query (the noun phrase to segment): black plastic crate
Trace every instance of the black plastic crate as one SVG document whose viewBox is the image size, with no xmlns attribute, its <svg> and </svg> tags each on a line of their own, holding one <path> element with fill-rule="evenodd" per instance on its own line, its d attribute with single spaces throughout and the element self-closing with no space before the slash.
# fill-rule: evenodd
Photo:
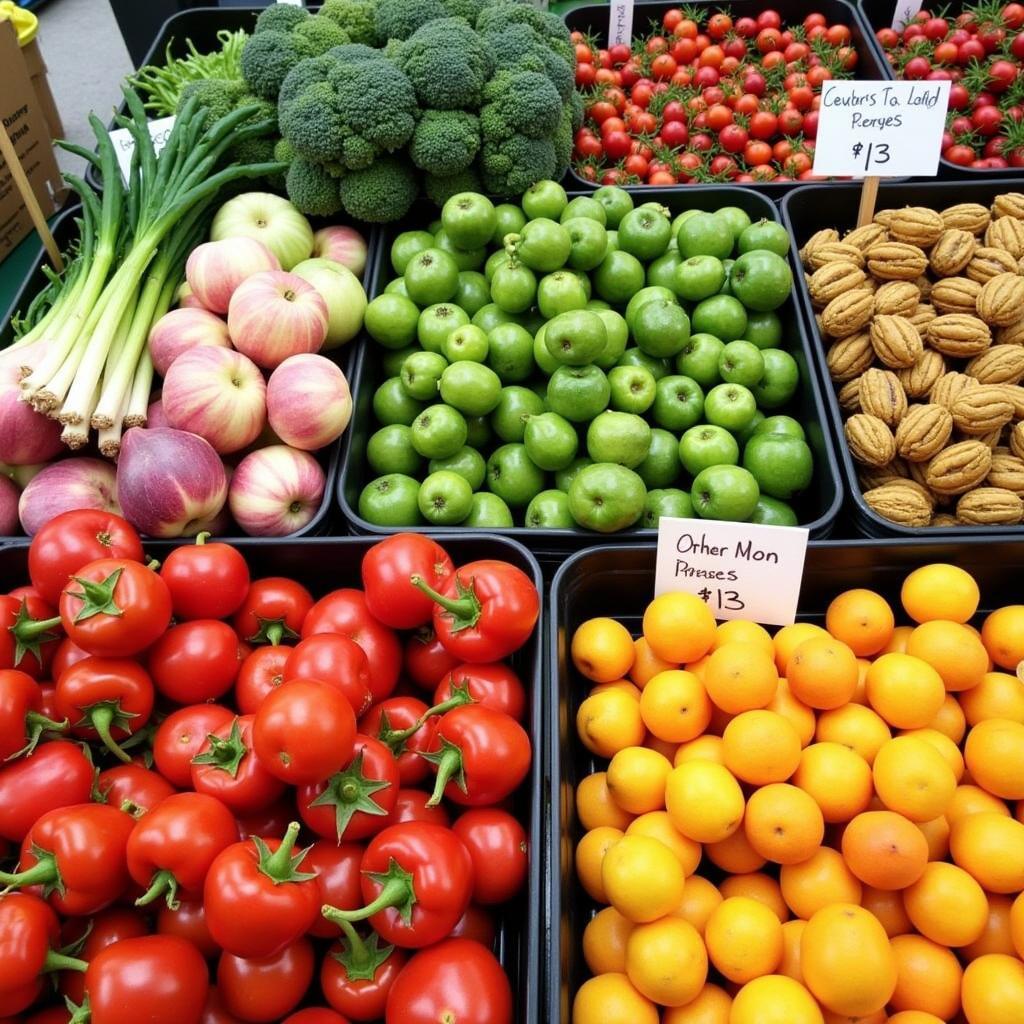
<svg viewBox="0 0 1024 1024">
<path fill-rule="evenodd" d="M 519 1024 L 536 1024 L 541 1018 L 541 913 L 545 834 L 542 744 L 546 708 L 543 675 L 543 647 L 540 621 L 532 636 L 510 660 L 522 679 L 529 703 L 526 725 L 535 751 L 529 776 L 513 798 L 513 808 L 528 833 L 531 849 L 525 892 L 501 909 L 495 951 L 510 978 L 514 1003 L 514 1020 Z M 298 541 L 247 539 L 234 542 L 248 562 L 254 578 L 271 575 L 295 577 L 318 597 L 341 586 L 361 586 L 360 568 L 363 556 L 377 540 L 373 538 L 309 538 Z M 500 559 L 515 565 L 529 576 L 543 596 L 541 572 L 536 560 L 520 545 L 492 534 L 469 537 L 435 537 L 447 550 L 457 566 L 479 559 Z M 0 547 L 0 577 L 5 591 L 27 582 L 27 542 Z M 145 544 L 147 552 L 162 560 L 180 541 L 150 541 Z"/>
<path fill-rule="evenodd" d="M 332 510 L 342 442 L 343 436 L 321 451 L 313 453 L 323 467 L 325 475 L 324 493 L 319 510 L 309 524 L 290 536 L 299 537 L 327 533 L 331 525 L 330 514 Z M 20 310 L 25 309 L 33 297 L 48 281 L 41 268 L 49 264 L 49 257 L 40 241 L 32 267 L 20 287 L 11 306 L 0 318 L 0 352 L 14 340 L 10 319 Z M 64 211 L 52 224 L 52 231 L 58 247 L 63 250 L 79 235 L 74 221 L 80 214 L 81 207 L 75 206 Z M 344 346 L 326 354 L 338 363 L 350 381 L 357 350 L 363 343 L 363 337 L 359 336 Z M 370 239 L 368 240 L 368 269 L 372 255 Z M 17 536 L 10 538 L 0 537 L 0 543 L 21 538 Z M 89 454 L 91 450 L 87 449 L 81 454 Z"/>
<path fill-rule="evenodd" d="M 779 310 L 788 349 L 800 365 L 801 384 L 793 403 L 777 412 L 791 414 L 803 423 L 815 458 L 815 474 L 809 489 L 794 503 L 801 522 L 816 537 L 828 537 L 843 500 L 837 465 L 807 331 L 797 309 L 796 292 Z M 367 440 L 377 427 L 372 410 L 372 395 L 384 379 L 379 347 L 369 338 L 359 350 L 351 378 L 355 412 L 345 437 L 338 480 L 338 500 L 344 517 L 356 532 L 386 534 L 405 529 L 375 526 L 358 515 L 358 501 L 361 490 L 374 477 L 366 461 Z M 710 211 L 726 205 L 738 206 L 755 219 L 780 220 L 770 199 L 742 187 L 710 185 L 663 190 L 631 189 L 638 201 L 658 201 L 675 214 L 687 209 Z M 556 554 L 619 538 L 626 540 L 655 535 L 655 530 L 634 528 L 605 536 L 581 529 L 543 530 L 517 526 L 502 531 L 542 554 Z M 392 240 L 403 231 L 425 226 L 434 216 L 429 206 L 420 203 L 406 219 L 388 227 L 378 235 L 377 258 L 366 282 L 370 298 L 380 295 L 393 275 L 389 257 Z M 431 528 L 436 532 L 447 535 L 473 533 L 471 528 L 455 526 Z"/>
<path fill-rule="evenodd" d="M 835 227 L 841 232 L 855 227 L 861 188 L 855 184 L 847 184 L 840 188 L 809 185 L 790 193 L 781 204 L 783 222 L 790 233 L 797 291 L 819 378 L 852 519 L 859 531 L 868 536 L 990 538 L 998 529 L 1024 537 L 1024 526 L 995 528 L 983 526 L 933 527 L 907 527 L 890 522 L 871 509 L 862 498 L 856 467 L 844 439 L 842 412 L 826 364 L 826 342 L 819 336 L 814 320 L 814 312 L 797 254 L 800 247 L 817 229 Z M 999 193 L 1024 189 L 1024 179 L 1011 177 L 994 178 L 964 182 L 881 183 L 875 209 L 881 210 L 909 205 L 923 205 L 938 209 L 961 202 L 977 202 L 988 206 Z"/>
<path fill-rule="evenodd" d="M 548 761 L 550 813 L 549 902 L 546 1021 L 550 1024 L 569 1024 L 572 998 L 589 975 L 581 947 L 583 929 L 597 907 L 578 882 L 573 864 L 574 847 L 584 832 L 576 817 L 575 792 L 578 782 L 604 764 L 578 742 L 574 716 L 592 685 L 573 668 L 568 648 L 575 629 L 584 621 L 594 616 L 612 616 L 639 636 L 643 611 L 654 595 L 656 547 L 648 543 L 627 546 L 590 548 L 570 558 L 555 575 L 550 594 L 546 654 L 549 677 Z M 961 544 L 937 539 L 933 541 L 873 540 L 811 542 L 804 569 L 798 618 L 822 624 L 829 601 L 848 588 L 865 587 L 878 591 L 890 601 L 900 621 L 899 593 L 903 578 L 914 568 L 933 562 L 964 562 L 964 548 Z M 971 545 L 969 570 L 982 588 L 982 613 L 1019 600 L 1019 580 L 1024 569 L 1024 546 L 1003 534 L 990 536 L 986 544 Z"/>
<path fill-rule="evenodd" d="M 851 31 L 851 43 L 859 54 L 855 77 L 862 80 L 891 79 L 892 73 L 872 30 L 851 0 L 822 0 L 812 8 L 826 17 L 830 23 L 846 23 Z M 594 3 L 567 12 L 563 18 L 570 31 L 579 31 L 594 38 L 600 46 L 606 46 L 609 38 L 610 5 Z M 734 19 L 745 16 L 756 17 L 766 6 L 758 0 L 724 0 L 721 4 L 702 2 L 694 6 L 710 15 L 719 9 L 726 10 Z M 663 14 L 677 4 L 644 1 L 633 5 L 633 36 L 646 29 L 649 23 L 654 22 L 660 26 Z M 797 0 L 781 0 L 771 5 L 781 16 L 784 28 L 793 24 L 800 24 L 811 8 Z M 787 192 L 799 186 L 801 182 L 757 182 L 743 184 L 739 187 L 756 189 L 778 199 Z M 566 178 L 578 183 L 577 187 L 596 188 L 598 184 L 586 180 L 571 167 Z M 645 190 L 662 189 L 666 186 L 633 186 Z M 674 187 L 688 190 L 695 186 L 682 184 Z"/>
</svg>

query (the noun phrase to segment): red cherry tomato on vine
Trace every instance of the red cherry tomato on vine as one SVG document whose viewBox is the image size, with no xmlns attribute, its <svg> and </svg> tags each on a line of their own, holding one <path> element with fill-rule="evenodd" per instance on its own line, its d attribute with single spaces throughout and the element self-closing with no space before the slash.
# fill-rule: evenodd
<svg viewBox="0 0 1024 1024">
<path fill-rule="evenodd" d="M 312 595 L 303 585 L 283 577 L 267 577 L 252 582 L 241 606 L 234 616 L 233 624 L 238 635 L 248 642 L 277 645 L 284 639 L 297 640 L 305 618 L 313 604 Z"/>
<path fill-rule="evenodd" d="M 191 761 L 200 751 L 211 733 L 231 724 L 235 717 L 235 713 L 223 705 L 203 703 L 180 708 L 168 715 L 158 727 L 153 739 L 153 757 L 156 768 L 171 784 L 179 788 L 192 788 Z"/>
<path fill-rule="evenodd" d="M 193 758 L 191 768 L 191 777 L 194 790 L 219 798 L 237 815 L 247 815 L 261 811 L 273 804 L 284 791 L 285 784 L 269 772 L 251 748 L 254 716 L 243 715 L 212 731 L 206 738 Z"/>
<path fill-rule="evenodd" d="M 226 1010 L 247 1021 L 275 1021 L 289 1014 L 298 1004 L 306 993 L 314 974 L 315 956 L 312 944 L 303 937 L 273 957 L 258 959 L 243 959 L 224 952 L 217 965 L 217 986 Z"/>
<path fill-rule="evenodd" d="M 451 558 L 439 544 L 424 535 L 411 533 L 398 533 L 372 546 L 363 558 L 361 572 L 367 608 L 378 621 L 395 629 L 410 629 L 430 622 L 433 607 L 429 599 L 409 582 L 413 576 L 423 577 L 435 589 L 443 584 L 455 569 Z"/>
</svg>

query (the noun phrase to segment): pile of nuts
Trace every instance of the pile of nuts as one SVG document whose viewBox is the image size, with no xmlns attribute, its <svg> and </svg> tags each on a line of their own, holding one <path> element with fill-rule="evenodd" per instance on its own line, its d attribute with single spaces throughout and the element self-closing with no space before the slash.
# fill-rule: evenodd
<svg viewBox="0 0 1024 1024">
<path fill-rule="evenodd" d="M 826 361 L 845 417 L 845 439 L 856 463 L 864 500 L 879 515 L 902 526 L 1011 525 L 1024 521 L 1024 275 L 1024 193 L 1000 194 L 989 208 L 976 203 L 960 203 L 938 212 L 922 206 L 879 211 L 872 222 L 840 236 L 833 228 L 816 232 L 800 252 L 819 330 L 829 346 Z"/>
</svg>

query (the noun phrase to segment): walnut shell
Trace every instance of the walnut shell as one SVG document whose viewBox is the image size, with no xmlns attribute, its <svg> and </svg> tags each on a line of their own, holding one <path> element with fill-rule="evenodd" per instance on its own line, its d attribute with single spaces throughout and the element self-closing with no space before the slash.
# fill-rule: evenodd
<svg viewBox="0 0 1024 1024">
<path fill-rule="evenodd" d="M 984 235 L 984 242 L 986 246 L 1005 250 L 1018 261 L 1024 254 L 1024 221 L 1011 216 L 1005 216 L 991 222 Z"/>
<path fill-rule="evenodd" d="M 860 249 L 842 242 L 823 242 L 815 247 L 807 254 L 807 267 L 813 271 L 819 269 L 828 263 L 836 261 L 851 262 L 858 266 L 864 266 L 864 256 Z"/>
<path fill-rule="evenodd" d="M 897 375 L 891 371 L 877 368 L 870 368 L 860 378 L 859 397 L 862 411 L 879 418 L 891 428 L 895 428 L 907 410 L 907 398 Z"/>
<path fill-rule="evenodd" d="M 1017 384 L 1024 376 L 1024 346 L 998 344 L 992 346 L 984 352 L 970 360 L 965 368 L 964 372 L 984 384 Z"/>
<path fill-rule="evenodd" d="M 950 410 L 955 426 L 965 434 L 974 436 L 986 434 L 1000 429 L 1012 419 L 1014 407 L 999 385 L 980 385 L 966 391 L 955 400 Z"/>
<path fill-rule="evenodd" d="M 899 525 L 910 527 L 926 527 L 931 521 L 933 509 L 932 503 L 916 488 L 907 486 L 902 482 L 890 482 L 863 493 L 864 500 L 872 510 L 884 518 Z"/>
<path fill-rule="evenodd" d="M 1004 383 L 1002 386 L 1003 391 L 1007 398 L 1014 406 L 1013 420 L 1019 420 L 1024 419 L 1024 386 L 1017 384 L 1012 384 Z"/>
<path fill-rule="evenodd" d="M 826 353 L 826 363 L 832 380 L 838 383 L 845 382 L 858 377 L 874 363 L 875 354 L 868 331 L 861 331 L 848 337 L 835 341 Z"/>
<path fill-rule="evenodd" d="M 861 408 L 860 403 L 860 377 L 855 377 L 843 384 L 837 393 L 837 399 L 842 410 L 847 413 L 859 412 Z M 873 350 L 871 352 L 873 358 Z"/>
<path fill-rule="evenodd" d="M 1019 268 L 1016 261 L 1009 253 L 1002 249 L 984 246 L 979 246 L 964 271 L 967 277 L 983 284 L 995 276 L 1005 273 L 1018 273 Z"/>
<path fill-rule="evenodd" d="M 969 231 L 953 228 L 944 231 L 932 248 L 929 257 L 929 264 L 933 272 L 940 277 L 948 277 L 958 274 L 970 261 L 977 247 L 977 241 Z"/>
<path fill-rule="evenodd" d="M 871 343 L 880 361 L 890 368 L 904 368 L 912 366 L 923 353 L 923 344 L 920 333 L 917 328 L 909 319 L 899 316 L 878 315 L 874 317 L 869 330 Z"/>
<path fill-rule="evenodd" d="M 1019 497 L 1024 497 L 1024 459 L 1019 458 L 1008 451 L 993 451 L 992 462 L 986 483 L 990 486 L 1003 488 L 1012 492 Z"/>
<path fill-rule="evenodd" d="M 874 314 L 879 315 L 896 315 L 908 317 L 912 316 L 916 310 L 920 302 L 921 293 L 917 286 L 911 282 L 901 281 L 892 281 L 882 284 L 876 291 L 874 297 Z"/>
<path fill-rule="evenodd" d="M 964 229 L 975 235 L 981 235 L 989 224 L 991 217 L 989 210 L 981 204 L 973 203 L 961 203 L 949 207 L 943 210 L 940 215 L 946 228 Z"/>
<path fill-rule="evenodd" d="M 895 211 L 891 209 L 876 210 L 876 212 L 873 218 L 874 223 L 884 228 L 888 231 L 890 225 L 895 214 Z"/>
<path fill-rule="evenodd" d="M 981 386 L 975 379 L 959 372 L 948 372 L 937 381 L 931 390 L 929 396 L 930 402 L 941 405 L 951 410 L 955 401 L 966 391 Z"/>
<path fill-rule="evenodd" d="M 992 205 L 992 213 L 995 218 L 1012 217 L 1019 219 L 1024 219 L 1024 193 L 1016 192 L 1010 192 L 997 196 Z"/>
<path fill-rule="evenodd" d="M 848 446 L 854 459 L 862 464 L 876 467 L 883 466 L 890 462 L 895 455 L 895 440 L 889 427 L 879 418 L 862 413 L 858 413 L 850 417 L 845 424 L 844 431 Z"/>
<path fill-rule="evenodd" d="M 963 523 L 971 525 L 1014 525 L 1020 523 L 1024 515 L 1024 503 L 1019 496 L 1012 491 L 998 487 L 980 487 L 962 496 L 958 501 L 956 507 L 957 518 Z"/>
<path fill-rule="evenodd" d="M 940 313 L 956 313 L 975 314 L 977 298 L 981 291 L 981 284 L 966 277 L 957 276 L 944 278 L 933 285 L 931 293 L 931 302 Z"/>
<path fill-rule="evenodd" d="M 888 226 L 890 237 L 896 242 L 908 243 L 923 248 L 934 246 L 944 232 L 944 225 L 941 216 L 930 208 L 908 206 L 894 211 Z"/>
<path fill-rule="evenodd" d="M 846 292 L 861 287 L 867 279 L 862 269 L 850 261 L 833 261 L 823 265 L 812 274 L 808 282 L 808 291 L 814 304 L 819 307 L 824 307 L 831 301 Z"/>
<path fill-rule="evenodd" d="M 900 369 L 897 374 L 908 398 L 923 398 L 929 393 L 934 385 L 946 371 L 946 365 L 944 357 L 934 349 L 926 348 L 912 366 Z"/>
<path fill-rule="evenodd" d="M 945 528 L 955 527 L 961 525 L 955 516 L 945 513 L 936 513 L 929 524 L 930 527 Z"/>
<path fill-rule="evenodd" d="M 807 266 L 810 253 L 820 245 L 839 241 L 839 234 L 837 230 L 833 228 L 824 228 L 814 233 L 806 242 L 799 252 L 799 256 L 803 264 Z"/>
<path fill-rule="evenodd" d="M 938 453 L 927 465 L 925 476 L 928 488 L 939 495 L 958 495 L 977 487 L 987 476 L 991 466 L 992 451 L 979 441 L 970 440 L 957 443 Z"/>
<path fill-rule="evenodd" d="M 890 463 L 883 467 L 876 468 L 872 467 L 859 467 L 857 476 L 862 492 L 893 482 L 909 480 L 909 472 L 901 459 L 897 458 Z"/>
<path fill-rule="evenodd" d="M 907 318 L 922 334 L 930 323 L 936 318 L 937 314 L 935 308 L 929 303 L 924 302 L 919 304 L 913 314 Z"/>
<path fill-rule="evenodd" d="M 865 288 L 858 288 L 841 295 L 829 302 L 823 310 L 821 316 L 822 329 L 827 334 L 835 338 L 844 338 L 859 332 L 873 316 L 873 293 Z"/>
<path fill-rule="evenodd" d="M 949 411 L 942 406 L 935 404 L 911 405 L 897 428 L 895 434 L 897 451 L 900 456 L 910 462 L 924 462 L 933 457 L 944 448 L 952 435 L 953 419 Z"/>
<path fill-rule="evenodd" d="M 873 275 L 882 280 L 905 280 L 914 281 L 924 273 L 928 265 L 928 258 L 919 246 L 901 242 L 880 242 L 871 247 L 865 254 L 868 268 Z"/>
<path fill-rule="evenodd" d="M 929 344 L 935 349 L 945 355 L 954 358 L 970 358 L 988 349 L 991 344 L 991 332 L 987 324 L 976 316 L 965 314 L 944 314 L 931 321 L 925 329 L 925 334 Z"/>
<path fill-rule="evenodd" d="M 1024 345 L 1024 317 L 1008 325 L 999 327 L 995 333 L 995 339 L 998 344 Z"/>
<path fill-rule="evenodd" d="M 1008 440 L 1008 445 L 1011 452 L 1019 458 L 1024 459 L 1024 422 L 1017 422 L 1012 428 L 1009 433 Z"/>
<path fill-rule="evenodd" d="M 1015 273 L 1003 273 L 990 278 L 983 286 L 977 300 L 978 315 L 987 323 L 994 326 L 1006 326 L 1024 317 L 1024 279 Z"/>
<path fill-rule="evenodd" d="M 886 229 L 881 225 L 876 223 L 871 223 L 852 229 L 843 236 L 844 244 L 855 247 L 863 253 L 872 246 L 884 240 L 887 235 Z"/>
</svg>

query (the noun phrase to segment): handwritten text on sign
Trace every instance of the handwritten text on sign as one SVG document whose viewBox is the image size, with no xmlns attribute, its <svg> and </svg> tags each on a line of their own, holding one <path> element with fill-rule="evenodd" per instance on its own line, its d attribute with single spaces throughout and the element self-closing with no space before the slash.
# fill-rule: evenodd
<svg viewBox="0 0 1024 1024">
<path fill-rule="evenodd" d="M 937 172 L 950 88 L 950 81 L 889 82 L 842 80 L 823 83 L 813 166 L 814 173 L 828 176 L 877 177 L 934 176 Z"/>
<path fill-rule="evenodd" d="M 633 10 L 634 6 L 633 0 L 611 0 L 610 7 L 609 34 L 609 46 L 620 44 L 630 45 L 632 39 Z"/>
<path fill-rule="evenodd" d="M 705 600 L 717 619 L 745 619 L 768 624 L 786 625 L 795 622 L 808 537 L 807 529 L 704 520 L 662 517 L 659 523 L 655 595 L 677 590 L 693 593 Z"/>
<path fill-rule="evenodd" d="M 128 130 L 123 128 L 110 131 L 110 138 L 113 143 L 123 178 L 127 182 L 130 174 L 132 157 L 135 146 L 135 139 Z M 172 115 L 149 122 L 148 127 L 157 155 L 164 148 L 176 118 Z"/>
</svg>

